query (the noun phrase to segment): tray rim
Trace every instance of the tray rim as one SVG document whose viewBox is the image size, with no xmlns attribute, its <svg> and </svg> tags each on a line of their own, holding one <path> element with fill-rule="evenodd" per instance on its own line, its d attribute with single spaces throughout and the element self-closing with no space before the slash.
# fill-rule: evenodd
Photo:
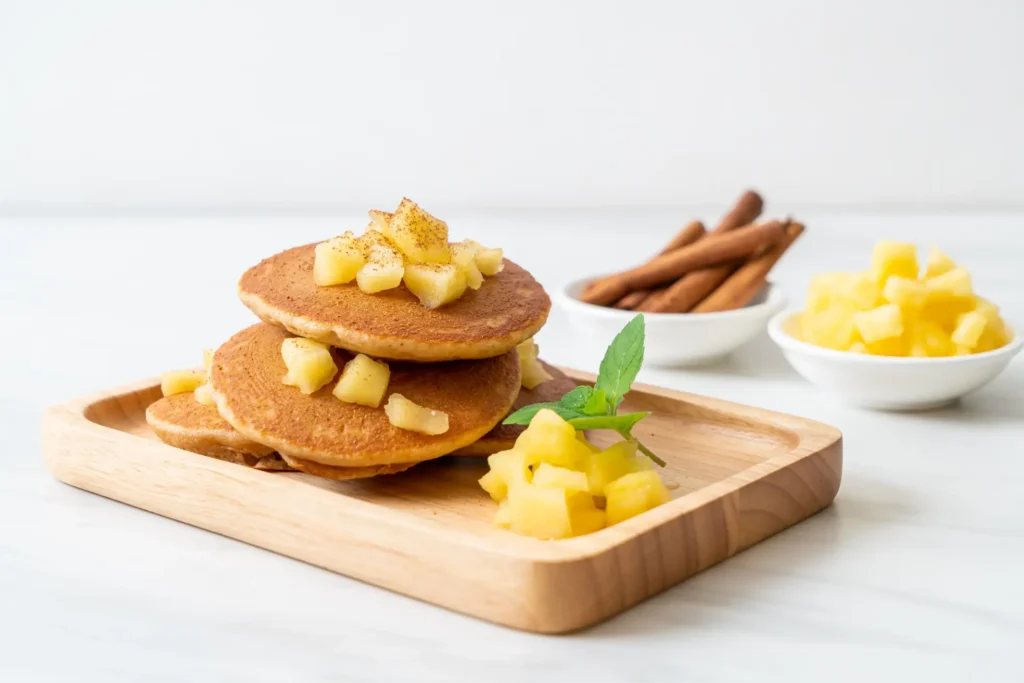
<svg viewBox="0 0 1024 683">
<path fill-rule="evenodd" d="M 161 382 L 156 378 L 149 378 L 77 398 L 48 408 L 44 414 L 43 431 L 53 424 L 84 431 L 122 447 L 140 443 L 188 466 L 239 479 L 247 479 L 254 485 L 270 487 L 302 485 L 312 502 L 325 495 L 324 505 L 342 506 L 346 512 L 375 523 L 383 522 L 395 528 L 444 537 L 447 543 L 456 542 L 469 552 L 485 552 L 535 564 L 561 564 L 586 560 L 610 551 L 713 502 L 736 492 L 803 459 L 841 445 L 842 433 L 834 427 L 809 419 L 765 409 L 647 384 L 634 384 L 632 391 L 689 403 L 727 415 L 735 415 L 750 421 L 767 423 L 775 429 L 781 428 L 797 436 L 797 442 L 790 448 L 636 517 L 588 535 L 553 541 L 535 539 L 497 530 L 492 534 L 484 534 L 359 499 L 295 480 L 296 475 L 261 471 L 203 456 L 92 421 L 85 414 L 92 405 L 106 400 L 155 388 Z M 560 367 L 570 377 L 578 382 L 593 383 L 596 374 Z M 51 474 L 65 482 L 49 458 L 44 442 L 44 455 Z M 839 489 L 840 471 L 832 498 Z"/>
</svg>

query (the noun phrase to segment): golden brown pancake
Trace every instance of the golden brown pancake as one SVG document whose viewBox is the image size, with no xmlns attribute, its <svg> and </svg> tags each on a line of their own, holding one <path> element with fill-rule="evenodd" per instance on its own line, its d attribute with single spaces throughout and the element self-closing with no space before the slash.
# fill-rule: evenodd
<svg viewBox="0 0 1024 683">
<path fill-rule="evenodd" d="M 553 378 L 530 390 L 522 387 L 509 414 L 525 406 L 545 402 L 556 402 L 578 385 L 560 370 L 544 362 L 539 361 Z M 525 429 L 525 425 L 507 425 L 499 424 L 479 440 L 453 453 L 452 456 L 483 457 L 512 448 L 517 438 Z"/>
<path fill-rule="evenodd" d="M 269 448 L 244 437 L 221 418 L 215 407 L 201 404 L 196 401 L 192 393 L 183 393 L 162 398 L 151 404 L 146 411 L 146 421 L 163 442 L 181 449 L 234 463 L 262 469 L 291 469 Z"/>
<path fill-rule="evenodd" d="M 312 475 L 333 480 L 347 480 L 399 473 L 413 467 L 416 463 L 399 463 L 361 467 L 341 467 L 325 465 L 311 461 L 282 455 L 284 462 L 293 469 Z"/>
<path fill-rule="evenodd" d="M 241 301 L 264 321 L 281 326 L 296 334 L 355 352 L 361 352 L 374 357 L 425 362 L 487 358 L 501 355 L 535 334 L 545 324 L 550 308 L 550 299 L 540 285 L 521 267 L 507 260 L 503 271 L 486 279 L 478 291 L 469 290 L 456 301 L 429 311 L 403 286 L 374 294 L 365 294 L 354 284 L 320 287 L 313 282 L 314 243 L 288 250 L 266 259 L 243 274 L 238 286 Z"/>
<path fill-rule="evenodd" d="M 291 458 L 284 458 L 270 449 L 245 438 L 220 417 L 215 407 L 198 403 L 190 392 L 163 398 L 150 405 L 147 411 L 147 421 L 161 440 L 170 445 L 203 455 L 267 471 L 300 471 L 313 475 L 335 480 L 347 480 L 396 473 L 409 468 L 413 464 L 403 464 L 367 467 L 333 467 Z"/>
<path fill-rule="evenodd" d="M 219 412 L 228 423 L 246 437 L 269 446 L 281 454 L 326 465 L 346 467 L 413 463 L 439 457 L 472 443 L 488 432 L 510 411 L 522 380 L 516 350 L 492 358 L 431 364 L 392 363 L 388 394 L 399 393 L 413 402 L 449 414 L 449 431 L 433 436 L 397 428 L 390 423 L 382 407 L 373 408 L 340 401 L 331 394 L 337 379 L 311 395 L 304 395 L 297 388 L 282 383 L 286 370 L 281 354 L 281 343 L 293 335 L 273 325 L 260 323 L 238 333 L 215 352 L 209 381 Z M 352 356 L 347 351 L 332 349 L 339 371 Z"/>
</svg>

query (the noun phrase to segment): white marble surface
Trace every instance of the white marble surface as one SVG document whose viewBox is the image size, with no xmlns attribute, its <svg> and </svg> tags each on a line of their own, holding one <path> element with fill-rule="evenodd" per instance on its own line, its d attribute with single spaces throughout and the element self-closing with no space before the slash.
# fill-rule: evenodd
<svg viewBox="0 0 1024 683">
<path fill-rule="evenodd" d="M 845 433 L 845 475 L 834 507 L 601 626 L 566 638 L 529 635 L 482 623 L 59 484 L 44 469 L 39 450 L 39 413 L 50 404 L 194 362 L 198 354 L 252 320 L 234 296 L 233 283 L 243 268 L 278 249 L 362 224 L 335 218 L 9 218 L 0 220 L 0 424 L 6 441 L 0 460 L 0 680 L 197 681 L 441 680 L 445 681 L 876 680 L 1024 680 L 1019 649 L 1024 640 L 1024 362 L 1019 359 L 996 382 L 953 408 L 912 416 L 850 409 L 798 379 L 764 337 L 716 366 L 688 371 L 643 370 L 641 380 L 799 414 L 834 424 Z M 780 266 L 774 279 L 792 296 L 799 296 L 811 271 L 860 267 L 874 238 L 883 236 L 942 244 L 973 270 L 977 289 L 997 301 L 1019 326 L 1024 319 L 1024 214 L 887 215 L 800 210 L 812 230 Z M 449 214 L 453 229 L 499 245 L 553 290 L 585 268 L 598 272 L 654 251 L 691 210 L 587 213 Z M 574 337 L 556 309 L 539 339 L 546 359 L 575 366 L 595 367 L 601 351 Z"/>
</svg>

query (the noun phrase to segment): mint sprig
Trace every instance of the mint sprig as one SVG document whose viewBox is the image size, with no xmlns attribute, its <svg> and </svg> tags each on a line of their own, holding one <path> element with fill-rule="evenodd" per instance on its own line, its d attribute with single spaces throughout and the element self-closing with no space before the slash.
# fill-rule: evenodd
<svg viewBox="0 0 1024 683">
<path fill-rule="evenodd" d="M 650 412 L 638 412 L 619 415 L 617 411 L 638 373 L 643 361 L 645 336 L 644 317 L 639 313 L 621 330 L 609 346 L 600 365 L 598 376 L 593 387 L 581 386 L 575 388 L 556 402 L 534 404 L 521 408 L 502 422 L 508 425 L 527 425 L 540 410 L 551 409 L 577 429 L 609 429 L 617 432 L 626 439 L 635 441 L 639 450 L 660 466 L 666 466 L 665 462 L 632 436 L 631 429 Z"/>
</svg>

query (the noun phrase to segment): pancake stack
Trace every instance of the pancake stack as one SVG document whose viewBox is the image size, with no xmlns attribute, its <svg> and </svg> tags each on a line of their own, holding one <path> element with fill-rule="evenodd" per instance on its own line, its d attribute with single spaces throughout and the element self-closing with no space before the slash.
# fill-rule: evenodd
<svg viewBox="0 0 1024 683">
<path fill-rule="evenodd" d="M 236 334 L 213 353 L 201 391 L 164 396 L 147 409 L 147 421 L 161 440 L 186 450 L 266 471 L 296 471 L 338 480 L 398 473 L 424 461 L 450 454 L 479 458 L 511 447 L 524 428 L 499 424 L 513 410 L 532 403 L 557 400 L 576 385 L 556 368 L 540 363 L 550 378 L 538 384 L 532 375 L 526 389 L 517 346 L 530 342 L 546 321 L 551 303 L 546 293 L 527 271 L 507 259 L 502 269 L 454 301 L 430 310 L 403 285 L 369 295 L 353 283 L 319 287 L 312 278 L 316 244 L 292 248 L 266 259 L 245 272 L 238 283 L 239 299 L 263 321 Z M 295 335 L 326 344 L 339 371 L 330 382 L 308 395 L 281 380 L 289 372 L 282 356 L 282 343 Z M 376 407 L 343 401 L 332 394 L 345 366 L 358 353 L 388 364 L 390 375 L 384 400 Z M 438 435 L 396 427 L 382 408 L 392 394 L 447 415 L 448 429 Z"/>
</svg>

